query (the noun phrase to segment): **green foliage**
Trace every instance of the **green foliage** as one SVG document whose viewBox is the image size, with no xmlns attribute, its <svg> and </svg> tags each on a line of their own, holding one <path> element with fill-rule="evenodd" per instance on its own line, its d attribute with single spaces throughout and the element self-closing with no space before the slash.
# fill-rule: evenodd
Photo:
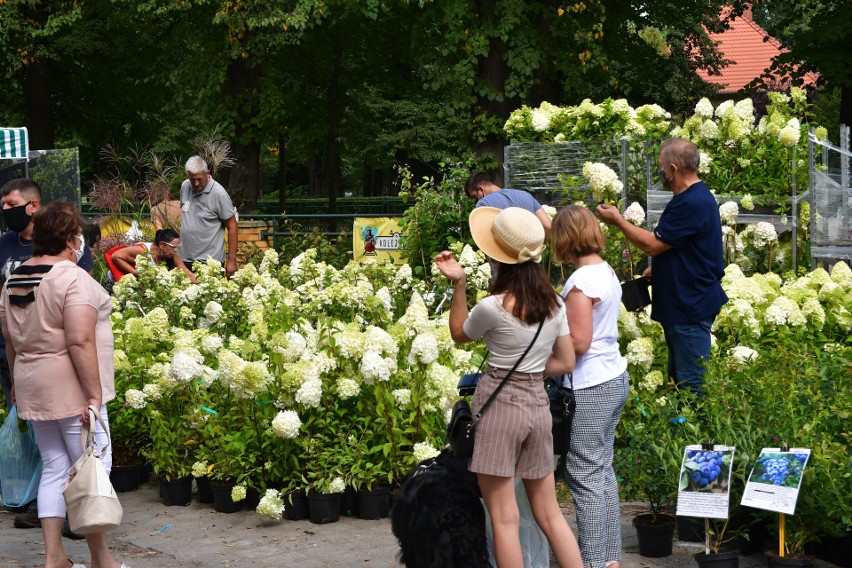
<svg viewBox="0 0 852 568">
<path fill-rule="evenodd" d="M 405 235 L 402 250 L 404 259 L 411 265 L 413 273 L 419 278 L 430 278 L 433 258 L 452 244 L 460 241 L 472 244 L 468 224 L 468 216 L 475 203 L 465 193 L 464 184 L 470 173 L 469 164 L 452 164 L 444 168 L 442 177 L 439 182 L 432 178 L 425 179 L 417 185 L 410 172 L 404 168 L 400 169 L 402 190 L 400 194 L 404 199 L 413 198 L 415 202 L 404 214 L 401 226 Z"/>
</svg>

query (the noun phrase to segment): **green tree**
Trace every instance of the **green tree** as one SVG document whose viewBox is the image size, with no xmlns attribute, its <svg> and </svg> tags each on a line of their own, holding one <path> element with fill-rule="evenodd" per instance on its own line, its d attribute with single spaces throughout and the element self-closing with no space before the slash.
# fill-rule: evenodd
<svg viewBox="0 0 852 568">
<path fill-rule="evenodd" d="M 820 84 L 839 89 L 841 93 L 840 112 L 840 124 L 852 125 L 852 69 L 849 64 L 850 45 L 852 45 L 852 12 L 848 0 L 817 0 L 805 2 L 798 0 L 756 0 L 754 18 L 768 33 L 777 38 L 787 50 L 776 56 L 769 71 L 769 76 L 799 78 L 809 72 L 818 73 Z M 765 85 L 765 80 L 752 85 Z"/>
</svg>

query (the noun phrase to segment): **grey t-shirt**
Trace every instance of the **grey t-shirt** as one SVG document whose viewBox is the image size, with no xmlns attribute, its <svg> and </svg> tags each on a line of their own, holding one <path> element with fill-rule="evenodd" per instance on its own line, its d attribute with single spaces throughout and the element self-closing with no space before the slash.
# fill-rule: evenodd
<svg viewBox="0 0 852 568">
<path fill-rule="evenodd" d="M 190 181 L 185 179 L 180 188 L 181 213 L 180 250 L 181 258 L 189 262 L 196 260 L 205 260 L 209 256 L 223 263 L 225 259 L 224 239 L 225 227 L 224 222 L 235 216 L 236 211 L 232 202 L 224 188 L 211 177 L 205 188 L 200 193 L 193 192 Z"/>
</svg>

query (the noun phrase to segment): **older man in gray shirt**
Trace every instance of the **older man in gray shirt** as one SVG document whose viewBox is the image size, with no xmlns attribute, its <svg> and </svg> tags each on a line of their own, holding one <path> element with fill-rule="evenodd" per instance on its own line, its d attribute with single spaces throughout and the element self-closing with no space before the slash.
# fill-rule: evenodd
<svg viewBox="0 0 852 568">
<path fill-rule="evenodd" d="M 214 180 L 210 174 L 206 163 L 200 156 L 192 156 L 186 163 L 185 167 L 188 179 L 183 182 L 180 189 L 181 215 L 181 236 L 180 253 L 188 267 L 196 260 L 206 262 L 208 256 L 223 263 L 226 275 L 229 279 L 237 270 L 236 258 L 238 239 L 238 226 L 235 207 L 223 186 Z M 225 259 L 224 240 L 225 228 L 228 232 L 228 253 Z"/>
</svg>

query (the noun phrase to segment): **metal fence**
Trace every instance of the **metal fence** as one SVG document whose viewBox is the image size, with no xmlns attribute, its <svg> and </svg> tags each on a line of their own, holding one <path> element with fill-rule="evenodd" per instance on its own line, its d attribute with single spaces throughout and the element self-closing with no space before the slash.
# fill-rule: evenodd
<svg viewBox="0 0 852 568">
<path fill-rule="evenodd" d="M 852 220 L 849 215 L 852 211 L 852 172 L 850 172 L 850 126 L 840 125 L 840 145 L 836 146 L 827 141 L 820 141 L 811 134 L 809 138 L 809 153 L 812 194 L 811 199 L 811 263 L 813 268 L 819 263 L 829 263 L 833 260 L 841 260 L 852 261 Z M 817 147 L 821 147 L 822 161 L 816 164 L 815 158 Z"/>
</svg>

